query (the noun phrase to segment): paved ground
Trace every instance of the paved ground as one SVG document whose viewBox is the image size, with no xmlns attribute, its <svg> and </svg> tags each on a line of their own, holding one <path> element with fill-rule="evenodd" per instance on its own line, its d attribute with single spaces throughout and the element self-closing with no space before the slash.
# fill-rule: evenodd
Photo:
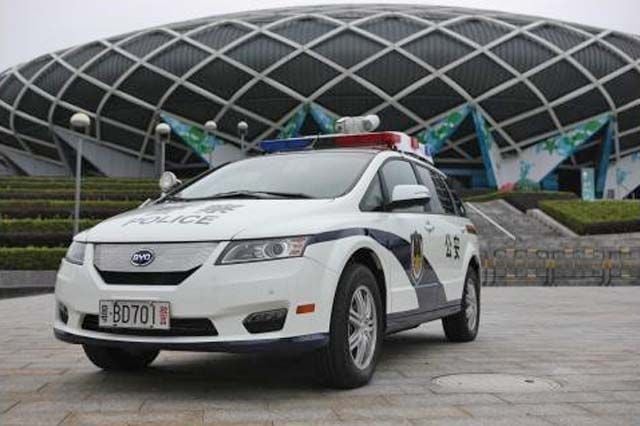
<svg viewBox="0 0 640 426">
<path fill-rule="evenodd" d="M 307 359 L 209 354 L 163 353 L 152 369 L 142 374 L 104 374 L 86 362 L 79 347 L 63 344 L 52 339 L 50 327 L 52 295 L 0 300 L 0 425 L 63 424 L 132 424 L 309 423 L 389 424 L 504 425 L 640 425 L 640 288 L 485 288 L 481 333 L 477 341 L 465 344 L 446 343 L 438 322 L 390 337 L 373 383 L 361 389 L 341 392 L 323 389 L 313 384 Z M 509 373 L 556 381 L 561 387 L 552 391 L 533 392 L 490 389 L 489 380 L 474 389 L 463 390 L 434 384 L 434 377 L 460 373 Z"/>
</svg>

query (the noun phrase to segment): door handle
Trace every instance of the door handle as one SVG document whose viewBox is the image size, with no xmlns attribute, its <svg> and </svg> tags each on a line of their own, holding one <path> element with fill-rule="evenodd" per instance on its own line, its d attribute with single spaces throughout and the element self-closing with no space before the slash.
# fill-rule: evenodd
<svg viewBox="0 0 640 426">
<path fill-rule="evenodd" d="M 434 231 L 435 227 L 436 226 L 430 223 L 431 222 L 426 222 L 424 226 L 425 230 L 430 233 Z"/>
</svg>

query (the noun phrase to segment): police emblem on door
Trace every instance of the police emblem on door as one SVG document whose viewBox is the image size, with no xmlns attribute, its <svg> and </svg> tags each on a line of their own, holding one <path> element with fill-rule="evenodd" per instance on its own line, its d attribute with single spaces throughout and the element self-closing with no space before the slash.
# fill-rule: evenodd
<svg viewBox="0 0 640 426">
<path fill-rule="evenodd" d="M 421 234 L 415 231 L 411 236 L 411 275 L 413 279 L 415 284 L 419 284 L 421 278 L 423 273 L 423 239 Z"/>
</svg>

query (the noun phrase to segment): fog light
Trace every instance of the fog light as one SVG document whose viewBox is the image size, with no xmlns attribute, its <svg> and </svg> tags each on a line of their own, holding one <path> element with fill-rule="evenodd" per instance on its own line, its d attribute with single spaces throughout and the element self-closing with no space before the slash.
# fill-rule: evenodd
<svg viewBox="0 0 640 426">
<path fill-rule="evenodd" d="M 58 303 L 58 311 L 59 319 L 65 324 L 69 323 L 68 322 L 68 311 L 67 307 L 63 304 L 62 303 Z"/>
<path fill-rule="evenodd" d="M 275 310 L 256 312 L 251 314 L 244 319 L 243 324 L 249 333 L 253 334 L 258 333 L 277 331 L 283 328 L 287 313 L 287 309 L 282 308 Z"/>
</svg>

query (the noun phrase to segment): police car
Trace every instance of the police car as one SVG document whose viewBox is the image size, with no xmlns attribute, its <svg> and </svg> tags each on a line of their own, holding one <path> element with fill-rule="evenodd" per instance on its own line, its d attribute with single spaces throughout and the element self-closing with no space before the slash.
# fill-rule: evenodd
<svg viewBox="0 0 640 426">
<path fill-rule="evenodd" d="M 398 132 L 370 132 L 261 142 L 266 155 L 230 163 L 181 186 L 170 172 L 164 175 L 161 184 L 166 192 L 160 199 L 108 220 L 75 237 L 57 274 L 55 336 L 64 341 L 82 345 L 89 360 L 104 370 L 132 370 L 149 366 L 161 350 L 247 352 L 268 351 L 312 351 L 320 376 L 327 385 L 342 388 L 358 387 L 369 381 L 379 360 L 384 336 L 440 318 L 449 341 L 472 341 L 478 333 L 480 306 L 480 266 L 477 234 L 457 196 L 448 188 L 445 175 L 436 169 L 415 139 Z"/>
</svg>

